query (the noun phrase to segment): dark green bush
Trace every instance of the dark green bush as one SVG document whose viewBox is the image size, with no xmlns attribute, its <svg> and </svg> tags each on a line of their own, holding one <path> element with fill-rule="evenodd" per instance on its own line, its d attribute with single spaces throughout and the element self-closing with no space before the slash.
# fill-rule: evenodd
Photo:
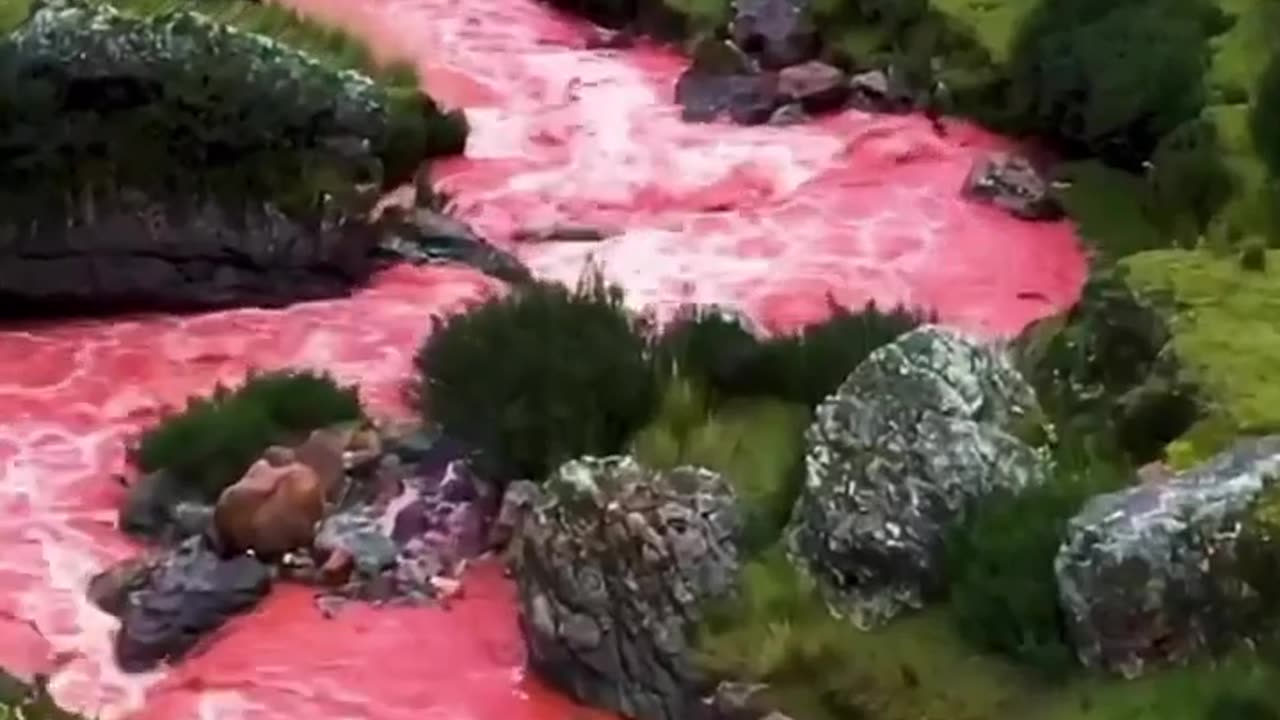
<svg viewBox="0 0 1280 720">
<path fill-rule="evenodd" d="M 1134 169 L 1149 156 L 1163 136 L 1198 114 L 1205 101 L 1204 78 L 1209 56 L 1207 37 L 1223 29 L 1221 19 L 1209 14 L 1200 0 L 1045 0 L 1022 26 L 1009 66 L 1011 98 L 1016 114 L 1024 118 L 1029 130 L 1045 133 L 1066 143 L 1068 147 Z"/>
<path fill-rule="evenodd" d="M 533 283 L 506 296 L 439 322 L 416 357 L 420 378 L 419 395 L 422 414 L 449 433 L 474 446 L 502 477 L 540 480 L 563 461 L 585 454 L 610 454 L 621 450 L 634 433 L 652 417 L 658 400 L 658 378 L 648 355 L 648 328 L 624 308 L 620 291 L 595 276 L 586 278 L 575 291 L 554 283 Z"/>
<path fill-rule="evenodd" d="M 250 465 L 271 445 L 299 441 L 311 430 L 361 418 L 363 414 L 356 388 L 339 386 L 329 375 L 306 372 L 281 371 L 251 375 L 241 387 L 232 389 L 219 385 L 209 398 L 192 398 L 182 412 L 165 419 L 143 434 L 134 460 L 143 471 L 167 470 L 199 496 L 209 500 L 215 499 L 223 489 L 240 478 Z"/>
<path fill-rule="evenodd" d="M 1073 442 L 1058 453 L 1054 477 L 1044 485 L 1027 489 L 1019 494 L 1002 493 L 982 499 L 972 507 L 961 524 L 948 535 L 945 555 L 950 581 L 949 609 L 959 632 L 979 649 L 999 653 L 1053 677 L 1064 673 L 1074 666 L 1074 655 L 1067 638 L 1058 600 L 1053 561 L 1064 536 L 1067 522 L 1090 496 L 1121 487 L 1129 476 L 1125 467 L 1107 462 L 1084 442 Z"/>
<path fill-rule="evenodd" d="M 1163 316 L 1151 299 L 1138 297 L 1125 280 L 1125 267 L 1095 262 L 1078 303 L 1067 314 L 1031 326 L 1019 340 L 1024 375 L 1031 381 L 1047 414 L 1063 433 L 1108 437 L 1136 464 L 1159 457 L 1165 446 L 1188 429 L 1202 414 L 1197 388 L 1185 378 L 1170 342 L 1172 336 Z"/>
<path fill-rule="evenodd" d="M 1275 177 L 1280 177 L 1280 53 L 1276 53 L 1271 59 L 1262 75 L 1256 90 L 1255 100 L 1251 108 L 1250 126 L 1255 146 Z"/>
<path fill-rule="evenodd" d="M 1159 219 L 1165 231 L 1190 245 L 1204 232 L 1216 214 L 1236 192 L 1236 180 L 1224 163 L 1215 128 L 1207 122 L 1197 120 L 1182 125 L 1161 140 L 1152 157 L 1152 169 L 1148 178 L 1152 191 L 1153 210 L 1151 217 Z"/>
<path fill-rule="evenodd" d="M 826 398 L 872 352 L 925 321 L 924 317 L 901 308 L 885 312 L 872 304 L 854 313 L 833 303 L 829 320 L 806 327 L 798 333 L 765 339 L 756 338 L 736 320 L 716 313 L 690 309 L 670 324 L 658 341 L 658 357 L 678 367 L 680 372 L 707 387 L 714 398 L 741 397 L 771 397 L 812 408 Z"/>
</svg>

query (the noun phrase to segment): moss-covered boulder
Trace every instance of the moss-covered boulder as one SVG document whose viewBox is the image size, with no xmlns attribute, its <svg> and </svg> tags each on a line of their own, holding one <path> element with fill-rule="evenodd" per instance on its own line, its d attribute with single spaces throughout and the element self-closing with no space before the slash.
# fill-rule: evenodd
<svg viewBox="0 0 1280 720">
<path fill-rule="evenodd" d="M 735 542 L 740 522 L 732 485 L 715 472 L 689 467 L 660 472 L 648 470 L 627 456 L 573 460 L 560 467 L 544 485 L 544 496 L 519 529 L 517 573 L 521 624 L 531 667 L 547 680 L 582 701 L 640 720 L 685 720 L 698 717 L 698 680 L 693 665 L 691 633 L 701 620 L 707 600 L 726 597 L 735 587 L 739 567 Z"/>
<path fill-rule="evenodd" d="M 998 489 L 1014 493 L 1046 479 L 1046 457 L 1032 444 L 1044 430 L 1034 392 L 1001 350 L 975 343 L 937 326 L 924 326 L 873 352 L 817 410 L 815 420 L 807 432 L 806 479 L 788 531 L 789 546 L 794 558 L 822 581 L 834 604 L 860 626 L 878 625 L 908 608 L 919 608 L 944 582 L 942 555 L 945 531 L 964 516 L 966 507 Z"/>
<path fill-rule="evenodd" d="M 1055 562 L 1060 598 L 1070 633 L 1080 659 L 1087 665 L 1136 676 L 1158 665 L 1184 661 L 1201 652 L 1222 650 L 1258 631 L 1276 607 L 1275 557 L 1280 548 L 1272 537 L 1275 520 L 1274 481 L 1280 471 L 1280 436 L 1240 440 L 1208 462 L 1164 482 L 1148 483 L 1092 498 L 1070 522 L 1067 535 Z"/>
<path fill-rule="evenodd" d="M 380 186 L 417 167 L 427 155 L 460 151 L 466 128 L 460 116 L 446 115 L 418 91 L 389 87 L 357 71 L 330 66 L 288 45 L 183 8 L 137 15 L 89 0 L 41 0 L 22 24 L 0 41 L 0 295 L 7 313 L 101 310 L 116 306 L 211 307 L 245 303 L 270 305 L 341 294 L 373 269 L 370 256 L 379 238 L 365 220 Z"/>
</svg>

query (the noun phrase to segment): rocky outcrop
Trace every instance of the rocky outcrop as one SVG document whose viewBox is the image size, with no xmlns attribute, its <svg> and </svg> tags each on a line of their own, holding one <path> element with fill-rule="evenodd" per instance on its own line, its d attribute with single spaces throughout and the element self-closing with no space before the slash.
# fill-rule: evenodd
<svg viewBox="0 0 1280 720">
<path fill-rule="evenodd" d="M 4 88 L 25 108 L 0 130 L 6 155 L 0 180 L 0 315 L 83 314 L 138 309 L 188 310 L 241 305 L 271 306 L 342 295 L 369 276 L 380 235 L 364 218 L 393 168 L 382 160 L 406 161 L 393 147 L 414 123 L 421 123 L 432 153 L 458 151 L 465 133 L 460 119 L 444 117 L 424 95 L 415 111 L 362 73 L 334 69 L 282 43 L 179 9 L 142 20 L 90 0 L 41 0 L 3 46 Z M 223 67 L 227 73 L 199 78 L 202 67 Z M 306 160 L 282 156 L 284 147 L 297 147 Z M 172 142 L 155 145 L 146 133 L 167 135 Z"/>
<path fill-rule="evenodd" d="M 819 408 L 806 436 L 806 481 L 787 532 L 792 558 L 819 578 L 835 606 L 864 628 L 883 622 L 907 608 L 919 608 L 942 584 L 941 547 L 945 530 L 962 517 L 967 506 L 999 488 L 1016 492 L 1045 479 L 1044 457 L 1027 439 L 1041 429 L 1038 408 L 1032 389 L 1001 351 L 974 343 L 937 326 L 923 326 L 872 353 Z"/>
<path fill-rule="evenodd" d="M 114 645 L 117 662 L 127 672 L 147 671 L 166 660 L 176 660 L 192 649 L 201 637 L 225 623 L 232 616 L 252 608 L 270 588 L 270 569 L 255 558 L 245 555 L 224 559 L 212 550 L 201 537 L 192 537 L 174 549 L 154 557 L 128 561 L 122 566 L 108 570 L 90 581 L 91 595 L 103 610 L 120 616 L 121 624 Z"/>
<path fill-rule="evenodd" d="M 75 208 L 72 215 L 50 215 L 18 225 L 0 221 L 0 314 L 17 315 L 63 312 L 88 313 L 126 308 L 202 309 L 236 305 L 277 306 L 297 301 L 342 295 L 369 276 L 378 236 L 369 225 L 339 216 L 307 222 L 291 219 L 267 204 L 232 210 L 214 202 L 170 197 L 159 201 L 138 193 L 124 193 L 104 209 Z"/>
<path fill-rule="evenodd" d="M 1246 560 L 1249 547 L 1241 542 L 1251 528 L 1259 501 L 1269 493 L 1280 473 L 1280 436 L 1243 440 L 1203 465 L 1177 475 L 1092 498 L 1071 521 L 1055 564 L 1061 602 L 1076 650 L 1083 664 L 1135 676 L 1154 666 L 1187 660 L 1199 652 L 1220 650 L 1260 629 L 1266 585 L 1276 580 L 1252 573 Z M 1262 549 L 1274 559 L 1278 548 L 1273 545 Z"/>
<path fill-rule="evenodd" d="M 1059 220 L 1065 212 L 1052 193 L 1048 184 L 1028 159 L 1020 156 L 1003 153 L 992 153 L 976 160 L 964 182 L 963 194 L 967 197 L 991 204 L 1017 217 L 1028 220 Z"/>
<path fill-rule="evenodd" d="M 710 471 L 686 467 L 663 473 L 647 470 L 628 457 L 583 458 L 564 464 L 544 485 L 544 496 L 520 528 L 520 554 L 517 563 L 521 625 L 531 667 L 545 679 L 584 702 L 642 720 L 689 720 L 703 713 L 690 653 L 690 630 L 699 621 L 703 602 L 732 592 L 739 564 L 734 543 L 740 522 L 731 485 Z"/>
</svg>

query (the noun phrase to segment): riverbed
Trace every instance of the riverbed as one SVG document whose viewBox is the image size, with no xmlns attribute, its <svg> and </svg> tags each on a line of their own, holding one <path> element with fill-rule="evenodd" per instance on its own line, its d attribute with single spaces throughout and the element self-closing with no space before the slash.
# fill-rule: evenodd
<svg viewBox="0 0 1280 720">
<path fill-rule="evenodd" d="M 975 156 L 1008 143 L 959 122 L 939 137 L 924 118 L 849 112 L 804 126 L 750 128 L 682 123 L 670 99 L 683 59 L 658 47 L 587 51 L 588 26 L 529 0 L 289 0 L 290 4 L 366 37 L 384 56 L 415 61 L 433 97 L 466 110 L 473 130 L 466 156 L 436 167 L 437 182 L 454 197 L 456 211 L 487 237 L 518 254 L 539 276 L 573 283 L 591 262 L 626 289 L 629 304 L 665 315 L 684 303 L 717 303 L 737 308 L 769 332 L 783 332 L 824 317 L 832 300 L 845 306 L 906 304 L 934 310 L 945 323 L 989 337 L 1005 336 L 1075 301 L 1085 264 L 1069 224 L 1029 224 L 959 198 L 961 182 Z M 276 720 L 303 718 L 391 720 L 581 720 L 594 717 L 525 675 L 511 586 L 497 568 L 483 566 L 468 575 L 464 599 L 449 610 L 351 608 L 326 621 L 302 588 L 278 588 L 257 612 L 229 623 L 175 670 L 127 677 L 112 667 L 109 640 L 115 621 L 89 604 L 82 592 L 91 574 L 138 549 L 113 529 L 127 439 L 188 396 L 239 380 L 249 368 L 316 367 L 361 385 L 365 398 L 384 414 L 400 414 L 412 356 L 430 328 L 432 316 L 455 312 L 502 291 L 492 280 L 465 269 L 397 267 L 350 298 L 302 304 L 283 310 L 237 310 L 184 318 L 151 316 L 0 328 L 0 667 L 26 675 L 48 673 L 60 705 L 101 718 Z M 519 230 L 558 223 L 604 228 L 611 237 L 600 243 L 520 244 Z"/>
</svg>

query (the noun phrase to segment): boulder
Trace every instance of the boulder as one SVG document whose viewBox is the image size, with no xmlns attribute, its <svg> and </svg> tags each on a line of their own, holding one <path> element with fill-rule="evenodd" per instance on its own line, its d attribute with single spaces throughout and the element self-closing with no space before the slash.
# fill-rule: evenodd
<svg viewBox="0 0 1280 720">
<path fill-rule="evenodd" d="M 701 618 L 703 602 L 732 593 L 739 567 L 734 541 L 741 527 L 733 490 L 725 479 L 710 471 L 687 467 L 665 472 L 647 470 L 628 456 L 572 460 L 558 469 L 544 486 L 544 495 L 519 530 L 520 557 L 517 566 L 521 626 L 531 667 L 547 680 L 583 702 L 641 720 L 689 720 L 702 712 L 690 650 L 690 631 Z"/>
<path fill-rule="evenodd" d="M 813 115 L 840 110 L 848 101 L 851 94 L 851 88 L 847 77 L 843 71 L 831 65 L 816 60 L 784 68 L 778 72 L 778 92 L 785 100 L 798 102 L 806 113 Z"/>
<path fill-rule="evenodd" d="M 373 576 L 385 569 L 393 567 L 396 561 L 397 548 L 389 536 L 382 531 L 379 513 L 368 507 L 359 507 L 336 512 L 322 521 L 316 534 L 315 548 L 323 553 L 336 553 L 350 557 L 354 570 L 367 577 Z"/>
<path fill-rule="evenodd" d="M 1064 211 L 1054 196 L 1048 184 L 1027 158 L 1006 153 L 992 153 L 976 159 L 964 182 L 963 193 L 966 197 L 992 204 L 1019 218 L 1029 220 L 1057 220 L 1063 217 Z"/>
<path fill-rule="evenodd" d="M 214 524 L 221 547 L 228 553 L 252 551 L 261 556 L 272 557 L 300 548 L 311 547 L 317 527 L 325 512 L 325 487 L 310 466 L 296 461 L 275 464 L 265 458 L 254 463 L 240 480 L 222 492 L 215 507 Z"/>
<path fill-rule="evenodd" d="M 270 569 L 252 556 L 241 555 L 228 559 L 221 558 L 206 545 L 202 538 L 192 537 L 154 562 L 136 565 L 120 574 L 127 579 L 126 596 L 120 615 L 122 625 L 116 636 L 114 646 L 117 662 L 127 673 L 151 670 L 162 661 L 178 659 L 193 647 L 203 636 L 219 627 L 232 616 L 252 608 L 270 590 Z"/>
<path fill-rule="evenodd" d="M 775 69 L 806 62 L 817 56 L 819 49 L 818 33 L 811 19 L 808 0 L 734 0 L 730 30 L 731 37 L 738 46 L 759 59 L 763 68 Z"/>
<path fill-rule="evenodd" d="M 1133 677 L 1154 666 L 1185 661 L 1201 651 L 1218 651 L 1260 630 L 1262 605 L 1270 578 L 1250 573 L 1246 542 L 1256 506 L 1271 493 L 1280 472 L 1280 436 L 1244 439 L 1202 465 L 1157 482 L 1147 482 L 1091 499 L 1070 522 L 1055 563 L 1059 594 L 1069 632 L 1082 663 Z M 1262 549 L 1271 557 L 1280 557 L 1273 546 Z"/>
<path fill-rule="evenodd" d="M 849 79 L 850 93 L 849 105 L 866 112 L 887 113 L 900 113 L 912 111 L 914 104 L 913 92 L 883 70 L 869 70 L 855 75 Z"/>
<path fill-rule="evenodd" d="M 754 61 L 730 42 L 708 37 L 695 48 L 691 64 L 676 82 L 675 100 L 682 108 L 682 119 L 691 122 L 710 122 L 727 117 L 736 123 L 749 125 L 767 123 L 780 101 L 777 87 L 779 78 L 773 73 L 760 73 Z"/>
<path fill-rule="evenodd" d="M 942 546 L 945 531 L 962 517 L 966 507 L 999 488 L 1015 492 L 1046 479 L 1045 457 L 1027 441 L 1031 434 L 1043 430 L 1034 393 L 1003 351 L 970 341 L 938 326 L 922 326 L 872 353 L 817 410 L 806 435 L 806 479 L 787 531 L 789 549 L 796 562 L 820 580 L 834 607 L 863 628 L 882 623 L 907 608 L 919 608 L 943 583 Z"/>
</svg>

